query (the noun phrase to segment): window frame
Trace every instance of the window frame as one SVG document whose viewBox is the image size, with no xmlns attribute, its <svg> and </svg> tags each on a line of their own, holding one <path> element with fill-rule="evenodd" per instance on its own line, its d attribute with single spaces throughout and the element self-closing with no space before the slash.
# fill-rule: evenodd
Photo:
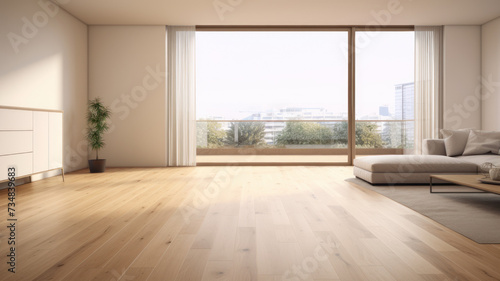
<svg viewBox="0 0 500 281">
<path fill-rule="evenodd" d="M 196 32 L 210 31 L 214 32 L 235 31 L 263 32 L 270 31 L 268 32 L 277 31 L 284 32 L 289 31 L 293 32 L 302 31 L 344 31 L 348 33 L 348 105 L 348 133 L 347 156 L 347 162 L 325 163 L 306 163 L 302 162 L 286 163 L 230 163 L 233 165 L 311 165 L 337 166 L 352 166 L 356 156 L 355 137 L 355 103 L 356 91 L 355 86 L 356 40 L 356 31 L 364 32 L 365 31 L 375 32 L 414 31 L 415 27 L 411 25 L 379 26 L 360 25 L 352 26 L 335 25 L 331 26 L 325 25 L 297 26 L 280 25 L 276 26 L 258 25 L 243 25 L 239 26 L 229 25 L 197 25 Z M 220 165 L 220 162 L 215 165 Z"/>
</svg>

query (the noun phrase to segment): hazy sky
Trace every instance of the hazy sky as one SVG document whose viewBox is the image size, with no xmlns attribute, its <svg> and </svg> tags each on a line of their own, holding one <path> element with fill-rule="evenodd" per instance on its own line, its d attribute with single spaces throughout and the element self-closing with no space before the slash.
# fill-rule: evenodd
<svg viewBox="0 0 500 281">
<path fill-rule="evenodd" d="M 356 50 L 356 110 L 357 116 L 374 113 L 378 113 L 378 107 L 385 104 L 389 105 L 391 113 L 394 113 L 394 99 L 395 85 L 414 81 L 414 32 L 381 32 L 377 33 L 361 32 L 356 32 Z"/>
<path fill-rule="evenodd" d="M 254 112 L 276 110 L 286 107 L 321 107 L 336 112 L 347 112 L 347 32 L 197 32 L 197 78 L 197 119 L 209 116 L 220 116 L 226 119 L 243 118 Z M 358 52 L 356 67 L 357 74 L 356 78 L 357 114 L 378 113 L 378 105 L 394 106 L 394 84 L 413 81 L 413 32 L 387 32 L 376 36 L 358 33 Z"/>
</svg>

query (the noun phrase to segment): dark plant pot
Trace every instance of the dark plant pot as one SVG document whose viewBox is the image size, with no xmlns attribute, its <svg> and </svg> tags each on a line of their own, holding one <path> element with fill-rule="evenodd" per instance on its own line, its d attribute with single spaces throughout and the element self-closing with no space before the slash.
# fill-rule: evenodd
<svg viewBox="0 0 500 281">
<path fill-rule="evenodd" d="M 88 160 L 89 165 L 90 173 L 103 173 L 105 170 L 106 159 L 99 159 L 97 160 Z"/>
</svg>

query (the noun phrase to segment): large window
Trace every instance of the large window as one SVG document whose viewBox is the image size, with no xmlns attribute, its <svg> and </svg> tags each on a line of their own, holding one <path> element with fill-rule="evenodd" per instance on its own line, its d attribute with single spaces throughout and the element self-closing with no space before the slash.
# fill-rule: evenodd
<svg viewBox="0 0 500 281">
<path fill-rule="evenodd" d="M 413 112 L 413 87 L 413 32 L 354 32 L 356 66 L 351 64 L 351 58 L 349 54 L 351 28 L 340 29 L 300 31 L 198 31 L 196 40 L 197 114 L 197 144 L 198 162 L 281 162 L 350 163 L 349 153 L 354 157 L 354 146 L 349 143 L 349 128 L 356 127 L 355 135 L 352 139 L 361 154 L 374 154 L 393 153 L 411 145 Z M 355 120 L 349 121 L 349 116 L 353 116 L 348 106 L 355 103 Z M 355 88 L 349 85 L 355 77 Z M 355 75 L 350 77 L 348 72 L 353 69 Z"/>
<path fill-rule="evenodd" d="M 264 161 L 281 162 L 285 161 L 336 162 L 347 162 L 348 76 L 348 31 L 325 31 L 303 32 L 288 31 L 244 32 L 205 32 L 197 32 L 197 109 L 198 155 L 233 155 L 233 159 L 241 155 L 251 155 L 258 161 Z M 303 155 L 291 158 L 282 155 Z M 330 154 L 329 159 L 320 156 L 325 154 Z M 219 159 L 231 159 L 227 156 Z"/>
<path fill-rule="evenodd" d="M 359 31 L 355 33 L 356 43 L 355 85 L 356 131 L 356 146 L 358 155 L 369 149 L 378 149 L 379 154 L 388 153 L 402 153 L 402 149 L 412 149 L 414 140 L 414 35 L 413 31 L 401 32 L 365 32 Z"/>
</svg>

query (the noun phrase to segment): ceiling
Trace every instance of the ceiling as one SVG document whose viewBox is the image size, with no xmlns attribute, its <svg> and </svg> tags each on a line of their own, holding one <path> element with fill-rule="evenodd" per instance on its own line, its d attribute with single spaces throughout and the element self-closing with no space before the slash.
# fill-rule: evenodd
<svg viewBox="0 0 500 281">
<path fill-rule="evenodd" d="M 480 25 L 500 16 L 500 0 L 53 0 L 70 13 L 89 25 Z"/>
</svg>

